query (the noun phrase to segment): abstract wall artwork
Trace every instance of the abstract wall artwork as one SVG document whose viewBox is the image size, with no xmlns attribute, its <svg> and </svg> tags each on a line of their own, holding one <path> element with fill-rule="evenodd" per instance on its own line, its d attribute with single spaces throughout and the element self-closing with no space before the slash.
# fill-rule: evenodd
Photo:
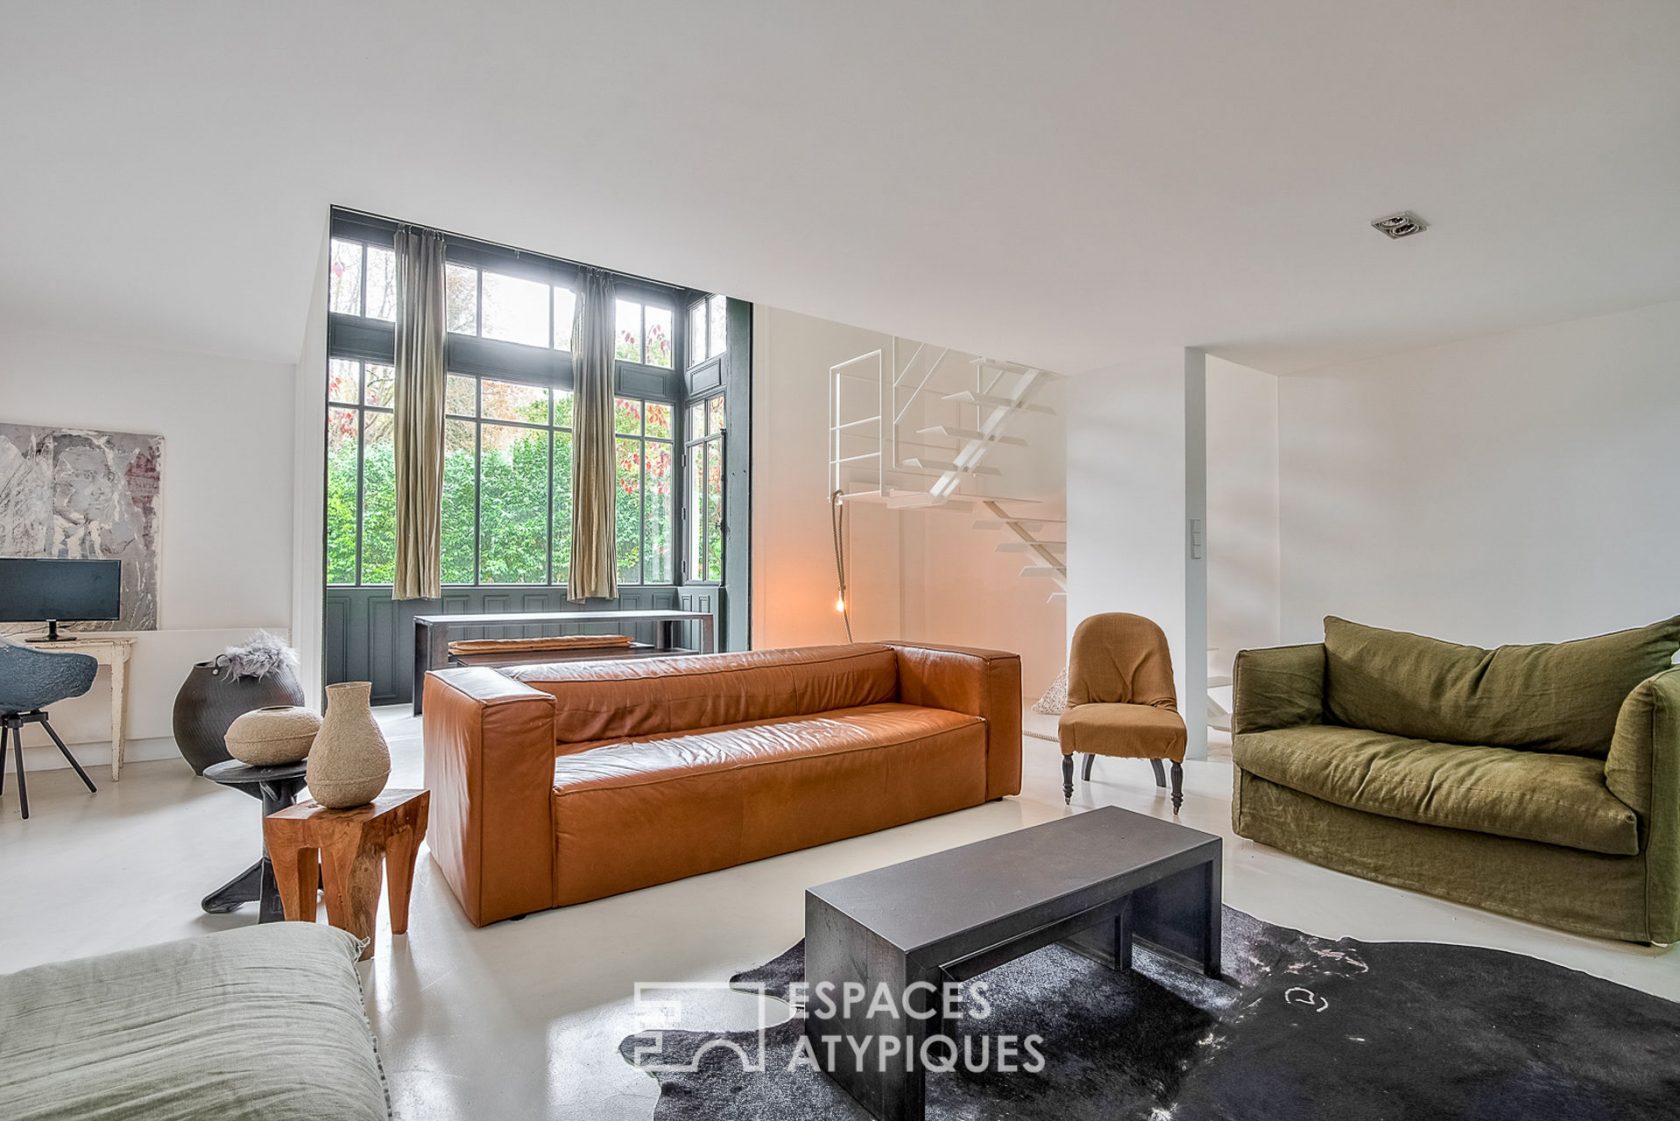
<svg viewBox="0 0 1680 1121">
<path fill-rule="evenodd" d="M 122 561 L 121 618 L 114 622 L 77 624 L 74 629 L 151 630 L 158 627 L 158 548 L 160 528 L 162 437 L 123 433 L 0 423 L 0 556 L 111 559 Z"/>
</svg>

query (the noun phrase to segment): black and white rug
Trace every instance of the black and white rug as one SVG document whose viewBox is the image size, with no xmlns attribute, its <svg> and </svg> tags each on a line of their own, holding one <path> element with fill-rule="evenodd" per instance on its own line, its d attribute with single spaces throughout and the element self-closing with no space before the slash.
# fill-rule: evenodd
<svg viewBox="0 0 1680 1121">
<path fill-rule="evenodd" d="M 1235 984 L 1210 982 L 1139 949 L 1134 971 L 1120 974 L 1060 946 L 1049 947 L 986 974 L 989 1017 L 965 1022 L 960 1033 L 1040 1038 L 1041 1071 L 955 1070 L 927 1075 L 929 1118 L 964 1121 L 996 1118 L 1277 1121 L 1635 1121 L 1680 1118 L 1680 1005 L 1520 954 L 1430 943 L 1333 941 L 1266 924 L 1226 907 L 1224 914 L 1224 968 Z M 868 1114 L 825 1076 L 796 1059 L 803 1020 L 794 1018 L 767 1029 L 763 1072 L 745 1072 L 737 1046 L 752 1055 L 757 1034 L 665 1031 L 659 1041 L 657 1121 L 866 1121 Z M 803 943 L 730 983 L 782 995 L 803 976 Z M 631 1035 L 619 1047 L 626 1062 L 637 1063 L 649 1037 Z M 695 1071 L 671 1071 L 699 1055 Z"/>
</svg>

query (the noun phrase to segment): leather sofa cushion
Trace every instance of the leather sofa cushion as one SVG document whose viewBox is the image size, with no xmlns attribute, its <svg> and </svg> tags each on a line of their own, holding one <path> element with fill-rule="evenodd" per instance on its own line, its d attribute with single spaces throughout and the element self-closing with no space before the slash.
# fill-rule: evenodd
<svg viewBox="0 0 1680 1121">
<path fill-rule="evenodd" d="M 660 659 L 655 673 L 640 660 L 562 663 L 516 667 L 503 672 L 556 698 L 555 739 L 561 753 L 576 751 L 579 745 L 770 720 L 898 700 L 897 655 L 890 647 L 860 644 Z"/>
<path fill-rule="evenodd" d="M 986 793 L 986 722 L 952 711 L 886 703 L 601 747 L 556 759 L 553 796 L 555 904 L 564 905 L 657 884 L 976 805 Z"/>
<path fill-rule="evenodd" d="M 1076 706 L 1063 713 L 1059 722 L 1059 739 L 1064 754 L 1083 752 L 1120 757 L 1169 759 L 1182 763 L 1188 734 L 1183 719 L 1174 709 L 1138 704 L 1113 704 L 1091 703 Z"/>
<path fill-rule="evenodd" d="M 1491 745 L 1606 757 L 1622 702 L 1643 680 L 1670 668 L 1680 644 L 1680 616 L 1640 628 L 1565 643 L 1499 647 L 1493 651 L 1358 624 L 1331 616 L 1325 619 L 1326 707 L 1337 723 L 1414 738 L 1474 745 Z"/>
<path fill-rule="evenodd" d="M 1245 772 L 1332 803 L 1393 818 L 1616 855 L 1634 855 L 1640 850 L 1635 812 L 1608 791 L 1601 763 L 1592 759 L 1495 747 L 1435 743 L 1351 728 L 1304 726 L 1239 735 L 1233 745 L 1233 761 Z"/>
</svg>

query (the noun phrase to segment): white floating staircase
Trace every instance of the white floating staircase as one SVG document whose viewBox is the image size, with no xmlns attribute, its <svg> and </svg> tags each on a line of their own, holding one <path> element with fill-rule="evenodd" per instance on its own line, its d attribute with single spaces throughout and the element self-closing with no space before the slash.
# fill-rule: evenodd
<svg viewBox="0 0 1680 1121">
<path fill-rule="evenodd" d="M 988 516 L 976 519 L 973 528 L 985 530 L 1004 530 L 1013 538 L 999 543 L 995 548 L 999 553 L 1024 553 L 1030 562 L 1021 569 L 1021 576 L 1031 578 L 1045 578 L 1054 581 L 1057 590 L 1049 594 L 1052 600 L 1065 598 L 1067 572 L 1065 530 L 1065 520 L 1036 515 L 1013 515 L 1001 501 L 983 498 L 978 504 Z M 1062 533 L 1062 537 L 1051 537 L 1051 531 Z"/>
<path fill-rule="evenodd" d="M 1054 408 L 1033 398 L 1060 376 L 1039 368 L 981 357 L 968 359 L 966 376 L 950 350 L 895 339 L 890 345 L 831 367 L 829 487 L 845 500 L 874 500 L 899 509 L 938 507 L 976 512 L 975 528 L 1006 533 L 997 551 L 1023 554 L 1022 577 L 1052 581 L 1052 599 L 1065 597 L 1067 571 L 1063 521 L 1039 496 L 1010 493 L 1007 470 L 987 460 L 999 449 L 1028 448 L 1029 440 L 1009 430 L 1021 417 L 1054 415 Z M 958 389 L 948 384 L 955 374 L 972 384 Z M 939 412 L 940 423 L 923 424 L 929 410 Z"/>
</svg>

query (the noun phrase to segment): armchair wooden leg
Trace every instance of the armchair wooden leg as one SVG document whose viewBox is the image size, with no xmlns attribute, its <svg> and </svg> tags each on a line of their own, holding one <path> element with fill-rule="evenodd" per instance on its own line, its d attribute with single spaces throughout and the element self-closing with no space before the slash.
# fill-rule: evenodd
<svg viewBox="0 0 1680 1121">
<path fill-rule="evenodd" d="M 1165 789 L 1167 785 L 1167 781 L 1162 759 L 1153 757 L 1150 761 L 1153 769 L 1156 785 L 1160 788 Z"/>
<path fill-rule="evenodd" d="M 1066 804 L 1071 804 L 1071 799 L 1073 787 L 1074 760 L 1072 754 L 1064 754 L 1062 758 L 1062 769 L 1064 800 Z"/>
<path fill-rule="evenodd" d="M 1173 814 L 1178 815 L 1183 800 L 1182 787 L 1182 763 L 1174 761 L 1171 768 L 1172 788 L 1171 798 Z"/>
<path fill-rule="evenodd" d="M 1095 753 L 1087 753 L 1085 757 L 1082 773 L 1082 780 L 1086 782 L 1090 782 L 1095 757 Z"/>
</svg>

